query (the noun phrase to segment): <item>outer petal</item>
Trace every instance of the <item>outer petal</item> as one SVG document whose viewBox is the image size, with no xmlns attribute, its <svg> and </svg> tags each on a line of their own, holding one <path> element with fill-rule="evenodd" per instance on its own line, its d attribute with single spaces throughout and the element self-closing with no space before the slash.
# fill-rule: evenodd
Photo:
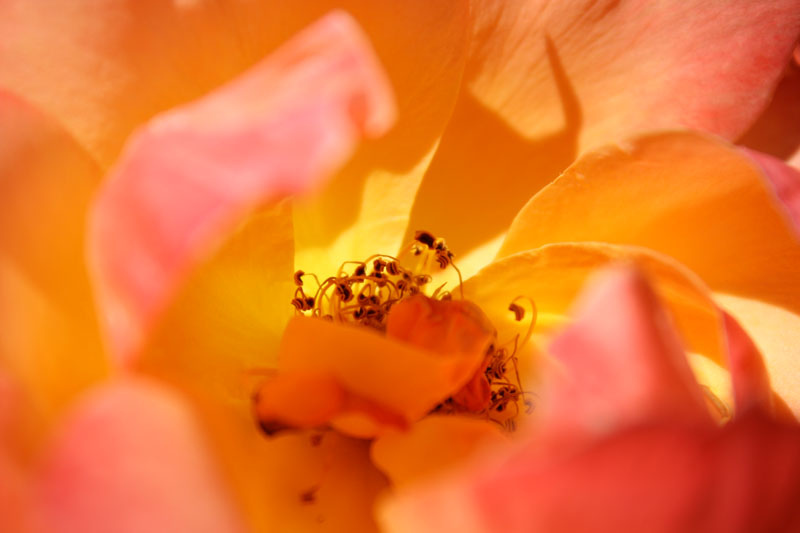
<svg viewBox="0 0 800 533">
<path fill-rule="evenodd" d="M 781 0 L 766 4 L 740 0 L 722 5 L 707 2 L 672 0 L 655 4 L 623 0 L 556 2 L 525 0 L 499 3 L 477 0 L 474 7 L 476 24 L 471 60 L 465 76 L 472 93 L 511 124 L 519 132 L 534 139 L 559 131 L 565 124 L 560 105 L 561 93 L 547 57 L 548 39 L 563 62 L 566 74 L 575 88 L 585 127 L 572 132 L 582 147 L 593 147 L 644 129 L 684 126 L 715 133 L 733 139 L 745 130 L 767 104 L 800 35 L 800 4 L 795 0 Z"/>
<path fill-rule="evenodd" d="M 783 426 L 758 417 L 748 417 L 719 430 L 682 425 L 648 426 L 615 435 L 579 453 L 561 458 L 542 456 L 529 449 L 506 458 L 504 463 L 496 459 L 432 485 L 410 489 L 383 509 L 382 522 L 387 531 L 424 533 L 450 530 L 463 532 L 584 531 L 608 532 L 619 531 L 790 531 L 800 526 L 800 513 L 795 502 L 800 495 L 800 429 L 796 426 Z"/>
<path fill-rule="evenodd" d="M 96 390 L 79 403 L 54 441 L 42 472 L 38 494 L 44 531 L 64 533 L 167 531 L 227 532 L 243 531 L 242 523 L 208 451 L 207 445 L 192 412 L 179 398 L 152 383 L 140 381 L 123 381 Z"/>
<path fill-rule="evenodd" d="M 667 132 L 638 137 L 623 145 L 609 147 L 586 155 L 573 165 L 557 180 L 534 197 L 517 216 L 499 253 L 499 257 L 552 242 L 569 241 L 600 241 L 648 247 L 675 258 L 693 270 L 714 290 L 749 296 L 779 304 L 800 312 L 800 241 L 757 167 L 735 150 L 715 140 L 696 133 Z"/>
<path fill-rule="evenodd" d="M 22 382 L 37 411 L 47 419 L 56 414 L 81 389 L 104 374 L 106 366 L 94 313 L 83 254 L 86 211 L 90 197 L 99 178 L 99 170 L 87 155 L 61 128 L 21 101 L 5 93 L 0 93 L 0 197 L 0 347 L 0 367 Z"/>
<path fill-rule="evenodd" d="M 107 326 L 114 351 L 127 358 L 140 349 L 143 338 L 192 266 L 217 248 L 227 232 L 259 206 L 313 187 L 329 176 L 349 157 L 361 135 L 379 135 L 390 126 L 394 113 L 389 89 L 362 34 L 348 16 L 335 12 L 304 31 L 277 53 L 234 82 L 199 101 L 158 118 L 136 135 L 96 201 L 91 228 L 91 254 L 99 302 L 107 317 Z"/>
<path fill-rule="evenodd" d="M 762 170 L 778 199 L 795 227 L 796 231 L 800 236 L 800 171 L 769 155 L 744 148 L 743 152 L 756 162 Z M 800 103 L 800 86 L 796 97 Z M 800 123 L 800 117 L 797 122 Z"/>
<path fill-rule="evenodd" d="M 661 420 L 709 420 L 703 395 L 693 376 L 680 342 L 668 316 L 660 305 L 655 294 L 639 272 L 628 268 L 605 271 L 589 284 L 579 299 L 575 319 L 565 331 L 558 335 L 549 349 L 563 368 L 554 370 L 554 375 L 545 381 L 542 404 L 547 431 L 607 433 L 639 422 Z"/>
</svg>

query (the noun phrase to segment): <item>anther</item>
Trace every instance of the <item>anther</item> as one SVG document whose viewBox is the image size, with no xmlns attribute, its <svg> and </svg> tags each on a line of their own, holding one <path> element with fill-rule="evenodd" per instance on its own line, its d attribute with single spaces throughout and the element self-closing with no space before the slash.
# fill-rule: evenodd
<svg viewBox="0 0 800 533">
<path fill-rule="evenodd" d="M 524 308 L 517 304 L 513 302 L 509 305 L 508 309 L 514 313 L 516 321 L 520 321 L 524 318 L 525 312 Z"/>
</svg>

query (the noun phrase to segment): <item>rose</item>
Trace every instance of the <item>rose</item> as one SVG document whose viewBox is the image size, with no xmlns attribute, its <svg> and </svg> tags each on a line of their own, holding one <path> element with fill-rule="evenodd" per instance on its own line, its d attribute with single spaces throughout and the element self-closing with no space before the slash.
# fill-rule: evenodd
<svg viewBox="0 0 800 533">
<path fill-rule="evenodd" d="M 137 290 L 135 293 L 136 296 L 140 296 L 143 294 L 147 295 L 146 294 L 146 291 Z M 62 378 L 62 381 L 66 383 L 69 383 L 70 381 L 71 380 L 67 379 Z M 381 106 L 377 106 L 377 109 L 372 109 L 373 112 L 375 112 L 380 109 L 381 109 Z M 197 367 L 201 369 L 202 372 L 203 366 L 202 364 L 198 364 Z M 43 390 L 47 391 L 48 390 L 52 390 L 45 387 L 46 388 L 38 389 L 35 390 Z M 62 268 L 62 272 L 58 272 L 61 274 L 64 274 L 64 270 L 68 270 Z M 379 117 L 382 116 L 381 113 L 377 113 L 375 114 Z M 200 281 L 196 282 L 202 287 L 202 282 Z M 180 329 L 180 328 L 176 328 L 173 332 L 181 330 Z M 85 343 L 90 345 L 89 347 L 91 347 L 91 341 L 89 342 L 87 342 Z M 271 252 L 275 251 L 273 249 L 269 249 L 270 253 Z M 209 267 L 211 269 L 212 275 L 213 273 L 213 268 Z M 210 342 L 209 344 L 212 344 L 212 348 L 214 348 L 213 343 Z M 147 134 L 145 134 L 144 138 L 147 139 Z M 56 266 L 62 267 L 61 263 Z M 169 128 L 166 128 L 166 131 L 169 132 Z M 382 123 L 380 122 L 382 121 L 378 120 L 378 124 Z M 180 366 L 180 361 L 178 361 L 178 366 Z M 164 123 L 165 122 L 161 122 L 162 127 Z M 154 127 L 153 130 L 157 130 L 158 129 Z M 135 149 L 136 148 L 132 149 L 134 152 L 135 154 Z M 191 293 L 191 290 L 189 290 L 188 293 Z M 186 317 L 186 315 L 182 315 L 184 316 L 185 319 Z M 189 315 L 189 318 L 191 318 L 191 315 Z M 86 166 L 91 166 L 89 165 L 83 165 Z M 136 159 L 132 157 L 131 159 Z M 208 350 L 212 353 L 214 353 L 210 351 L 212 350 Z M 169 321 L 165 322 L 168 323 L 169 323 Z M 159 411 L 157 408 L 156 411 Z M 346 200 L 346 196 L 345 194 L 345 198 Z M 177 125 L 180 126 L 180 124 Z M 152 133 L 152 132 L 153 131 L 149 132 Z M 152 146 L 152 145 L 153 144 L 149 145 Z M 199 277 L 202 278 L 202 276 Z M 194 362 L 197 363 L 197 361 Z M 162 132 L 163 134 L 163 129 Z M 158 198 L 153 198 L 156 199 Z M 224 261 L 223 264 L 224 266 Z M 180 305 L 179 303 L 179 305 L 178 308 Z M 152 310 L 147 310 L 150 311 Z M 191 369 L 186 369 L 189 370 Z"/>
</svg>

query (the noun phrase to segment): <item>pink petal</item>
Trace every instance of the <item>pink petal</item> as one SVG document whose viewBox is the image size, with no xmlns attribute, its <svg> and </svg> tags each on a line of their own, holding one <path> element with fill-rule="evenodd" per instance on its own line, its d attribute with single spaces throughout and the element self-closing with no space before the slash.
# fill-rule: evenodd
<svg viewBox="0 0 800 533">
<path fill-rule="evenodd" d="M 150 382 L 129 380 L 117 382 L 93 391 L 78 404 L 54 440 L 41 474 L 37 493 L 44 530 L 62 533 L 206 532 L 221 533 L 243 531 L 242 524 L 210 455 L 200 427 L 186 403 L 172 393 Z"/>
<path fill-rule="evenodd" d="M 669 532 L 684 531 L 724 532 L 739 531 L 796 531 L 800 525 L 800 427 L 780 425 L 766 419 L 752 416 L 732 423 L 722 430 L 681 425 L 646 426 L 621 433 L 579 453 L 565 457 L 542 456 L 526 451 L 461 473 L 436 484 L 407 491 L 385 508 L 382 518 L 388 532 L 413 531 L 420 533 L 447 531 L 491 532 L 570 531 L 612 532 L 627 531 Z"/>
<path fill-rule="evenodd" d="M 607 432 L 642 420 L 665 419 L 707 420 L 707 413 L 702 393 L 694 378 L 671 321 L 650 286 L 638 271 L 628 268 L 612 268 L 601 273 L 584 291 L 577 305 L 577 315 L 573 323 L 553 341 L 550 351 L 564 367 L 554 370 L 541 403 L 549 429 L 560 431 Z"/>
<path fill-rule="evenodd" d="M 381 135 L 393 122 L 394 110 L 390 89 L 363 34 L 346 14 L 334 12 L 307 29 L 270 57 L 227 86 L 194 103 L 158 117 L 135 135 L 95 203 L 90 232 L 90 253 L 98 298 L 113 350 L 125 360 L 135 354 L 147 332 L 191 268 L 214 250 L 236 223 L 256 207 L 317 186 L 347 160 L 361 137 Z"/>
<path fill-rule="evenodd" d="M 800 239 L 800 171 L 788 165 L 773 156 L 743 147 L 742 151 L 759 165 L 772 189 L 782 205 L 790 220 L 794 226 Z M 797 94 L 798 100 L 800 100 L 800 94 Z"/>
</svg>

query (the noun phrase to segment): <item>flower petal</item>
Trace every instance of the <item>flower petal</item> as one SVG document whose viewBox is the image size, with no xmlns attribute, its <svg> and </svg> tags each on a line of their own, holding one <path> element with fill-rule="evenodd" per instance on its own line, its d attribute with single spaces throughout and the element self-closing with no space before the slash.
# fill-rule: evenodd
<svg viewBox="0 0 800 533">
<path fill-rule="evenodd" d="M 220 475 L 212 461 L 207 444 L 192 412 L 182 400 L 161 387 L 147 381 L 129 380 L 114 383 L 93 391 L 78 404 L 55 439 L 43 469 L 38 492 L 41 516 L 46 531 L 72 532 L 105 531 L 131 532 L 160 531 L 234 532 L 244 530 Z"/>
<path fill-rule="evenodd" d="M 135 136 L 96 201 L 91 226 L 91 255 L 98 297 L 114 351 L 127 359 L 139 350 L 144 337 L 192 267 L 212 253 L 236 225 L 257 207 L 312 188 L 336 170 L 351 154 L 361 135 L 378 135 L 390 127 L 394 111 L 389 89 L 364 36 L 349 17 L 338 11 L 323 18 L 243 76 L 201 100 L 157 118 Z"/>
<path fill-rule="evenodd" d="M 574 321 L 553 340 L 549 351 L 562 366 L 556 370 L 557 374 L 545 381 L 546 387 L 541 404 L 548 430 L 557 432 L 608 433 L 642 421 L 679 420 L 710 420 L 702 391 L 695 380 L 678 337 L 668 317 L 645 278 L 635 269 L 618 267 L 603 272 L 591 281 L 578 299 Z"/>
<path fill-rule="evenodd" d="M 6 93 L 0 94 L 0 169 L 0 308 L 0 321 L 3 333 L 0 337 L 0 367 L 18 379 L 38 411 L 47 419 L 52 419 L 79 390 L 103 376 L 107 366 L 91 301 L 91 295 L 84 259 L 84 232 L 86 212 L 90 197 L 100 176 L 99 170 L 90 158 L 59 126 L 20 100 Z"/>
<path fill-rule="evenodd" d="M 723 5 L 699 1 L 669 0 L 655 5 L 626 0 L 555 2 L 534 0 L 518 2 L 478 2 L 475 7 L 475 31 L 471 59 L 465 77 L 471 93 L 528 139 L 539 139 L 573 127 L 570 133 L 582 150 L 619 139 L 641 130 L 682 126 L 708 131 L 733 139 L 747 129 L 767 103 L 787 64 L 800 32 L 800 3 L 796 0 L 780 0 L 764 4 L 738 0 Z M 548 57 L 549 43 L 563 62 L 563 68 L 577 96 L 576 108 L 582 119 L 577 125 L 566 122 L 562 107 L 564 97 Z"/>
<path fill-rule="evenodd" d="M 649 247 L 678 260 L 700 276 L 713 290 L 751 297 L 782 305 L 796 312 L 800 310 L 800 238 L 793 230 L 758 168 L 735 149 L 702 134 L 685 132 L 665 132 L 638 137 L 623 145 L 611 146 L 584 156 L 567 170 L 562 176 L 535 196 L 517 216 L 499 253 L 500 257 L 553 242 L 566 241 L 600 241 Z"/>
<path fill-rule="evenodd" d="M 410 488 L 382 509 L 381 522 L 388 532 L 412 531 L 422 533 L 449 530 L 476 532 L 571 531 L 636 531 L 671 532 L 676 531 L 791 530 L 800 526 L 800 513 L 795 503 L 800 495 L 800 430 L 796 425 L 784 426 L 763 418 L 752 416 L 733 422 L 721 430 L 679 424 L 646 426 L 613 436 L 575 454 L 564 457 L 541 456 L 530 448 L 506 457 L 503 463 L 496 457 L 434 484 Z"/>
<path fill-rule="evenodd" d="M 528 325 L 526 317 L 521 324 L 508 309 L 509 304 L 520 295 L 533 299 L 538 310 L 534 332 L 538 335 L 553 334 L 564 322 L 570 307 L 592 273 L 600 268 L 617 263 L 634 264 L 643 271 L 668 309 L 688 349 L 707 356 L 724 367 L 725 359 L 718 314 L 706 288 L 700 280 L 684 267 L 667 257 L 645 248 L 589 242 L 554 244 L 512 255 L 496 261 L 465 282 L 464 289 L 465 297 L 480 306 L 497 328 L 499 341 L 512 338 Z"/>
</svg>

